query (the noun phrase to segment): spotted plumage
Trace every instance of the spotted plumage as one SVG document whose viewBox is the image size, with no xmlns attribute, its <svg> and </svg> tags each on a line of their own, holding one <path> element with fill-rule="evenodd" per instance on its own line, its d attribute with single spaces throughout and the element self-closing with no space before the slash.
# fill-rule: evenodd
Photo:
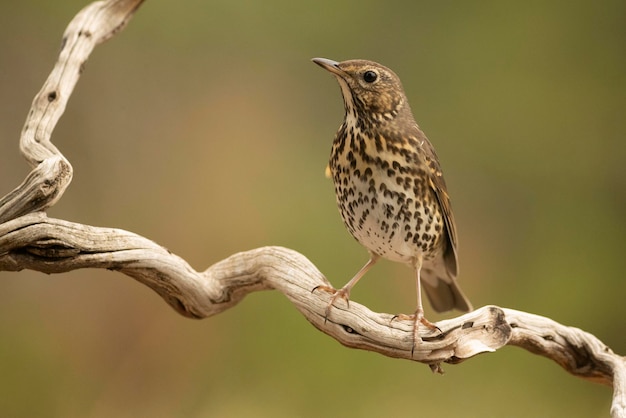
<svg viewBox="0 0 626 418">
<path fill-rule="evenodd" d="M 317 57 L 314 62 L 333 74 L 339 82 L 344 100 L 345 117 L 334 139 L 327 172 L 333 180 L 338 207 L 345 225 L 354 238 L 370 252 L 370 260 L 341 290 L 325 289 L 334 293 L 327 315 L 333 303 L 340 298 L 348 300 L 351 288 L 380 257 L 414 266 L 416 274 L 418 299 L 416 313 L 411 317 L 415 320 L 414 335 L 416 339 L 418 322 L 434 328 L 423 316 L 420 281 L 436 311 L 446 311 L 454 308 L 464 311 L 471 310 L 471 305 L 457 285 L 457 244 L 456 229 L 445 184 L 439 162 L 433 147 L 415 121 L 399 79 L 390 69 L 371 61 L 355 60 L 337 62 Z"/>
</svg>

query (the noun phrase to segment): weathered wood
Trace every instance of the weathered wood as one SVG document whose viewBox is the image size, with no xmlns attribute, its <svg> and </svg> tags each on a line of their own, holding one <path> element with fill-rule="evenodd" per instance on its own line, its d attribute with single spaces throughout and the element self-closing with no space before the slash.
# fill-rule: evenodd
<svg viewBox="0 0 626 418">
<path fill-rule="evenodd" d="M 63 34 L 59 56 L 50 75 L 33 101 L 21 134 L 20 143 L 20 150 L 28 162 L 34 169 L 20 186 L 0 200 L 0 222 L 38 210 L 44 210 L 58 201 L 71 181 L 73 172 L 70 164 L 50 140 L 53 131 L 65 108 L 89 56 L 95 47 L 113 36 L 126 25 L 143 0 L 110 0 L 91 3 L 78 13 L 71 21 Z"/>
<path fill-rule="evenodd" d="M 438 322 L 441 333 L 422 328 L 420 335 L 423 341 L 412 354 L 412 322 L 396 319 L 392 314 L 376 313 L 355 302 L 333 308 L 329 317 L 325 318 L 325 310 L 330 298 L 327 292 L 313 291 L 317 285 L 331 285 L 311 262 L 298 252 L 283 247 L 264 247 L 232 255 L 201 272 L 194 271 L 186 261 L 146 238 L 124 230 L 90 226 L 49 218 L 42 211 L 20 217 L 0 225 L 0 270 L 11 271 L 29 269 L 47 273 L 60 273 L 82 268 L 103 268 L 119 271 L 139 281 L 152 289 L 181 314 L 195 319 L 210 317 L 236 305 L 247 294 L 255 291 L 273 289 L 282 292 L 306 318 L 314 326 L 346 346 L 372 351 L 391 357 L 417 361 L 429 364 L 434 371 L 441 371 L 440 363 L 459 363 L 481 353 L 494 351 L 506 345 L 514 345 L 551 359 L 576 376 L 595 382 L 615 386 L 615 405 L 623 411 L 626 385 L 626 360 L 614 353 L 594 336 L 579 329 L 565 326 L 545 317 L 495 306 L 486 306 L 459 317 Z"/>
<path fill-rule="evenodd" d="M 83 268 L 103 268 L 118 271 L 141 282 L 156 292 L 179 313 L 190 318 L 207 318 L 233 307 L 250 292 L 273 289 L 280 291 L 310 323 L 345 346 L 372 351 L 391 357 L 422 362 L 429 365 L 433 371 L 442 372 L 441 363 L 460 363 L 480 353 L 492 352 L 506 345 L 517 346 L 555 361 L 569 372 L 586 380 L 613 386 L 612 417 L 626 417 L 626 358 L 617 355 L 594 336 L 579 329 L 562 325 L 548 318 L 495 306 L 486 306 L 459 317 L 438 322 L 439 333 L 420 328 L 421 343 L 413 351 L 412 322 L 401 320 L 389 314 L 373 312 L 356 302 L 339 303 L 325 319 L 325 311 L 330 299 L 328 292 L 313 291 L 317 285 L 330 285 L 320 271 L 300 253 L 283 247 L 264 247 L 232 255 L 201 272 L 194 270 L 187 262 L 151 240 L 124 230 L 90 226 L 47 217 L 44 211 L 60 198 L 72 179 L 72 167 L 50 140 L 52 132 L 62 114 L 87 59 L 95 46 L 114 35 L 126 25 L 143 0 L 111 0 L 91 3 L 72 20 L 64 34 L 59 58 L 50 76 L 34 100 L 21 136 L 20 148 L 33 170 L 19 187 L 0 200 L 0 271 L 17 271 L 30 269 L 46 273 L 61 273 Z"/>
</svg>

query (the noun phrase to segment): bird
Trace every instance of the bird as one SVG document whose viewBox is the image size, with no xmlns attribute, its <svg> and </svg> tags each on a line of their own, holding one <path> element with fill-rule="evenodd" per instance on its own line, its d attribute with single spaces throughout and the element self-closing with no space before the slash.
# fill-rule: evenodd
<svg viewBox="0 0 626 418">
<path fill-rule="evenodd" d="M 369 253 L 369 259 L 344 287 L 338 289 L 323 285 L 316 288 L 333 294 L 325 312 L 327 320 L 332 306 L 342 299 L 349 305 L 350 292 L 359 280 L 382 258 L 409 265 L 414 271 L 417 290 L 417 305 L 414 314 L 394 316 L 413 321 L 413 352 L 417 344 L 420 324 L 434 331 L 439 328 L 425 318 L 422 300 L 422 285 L 434 310 L 440 312 L 456 309 L 467 312 L 473 309 L 471 304 L 458 285 L 457 232 L 450 201 L 439 160 L 431 143 L 415 121 L 400 79 L 391 69 L 372 61 L 357 59 L 338 62 L 324 58 L 312 58 L 313 62 L 331 73 L 339 83 L 344 103 L 344 118 L 333 140 L 330 157 L 326 172 L 332 178 L 338 208 L 344 224 L 350 233 Z"/>
</svg>

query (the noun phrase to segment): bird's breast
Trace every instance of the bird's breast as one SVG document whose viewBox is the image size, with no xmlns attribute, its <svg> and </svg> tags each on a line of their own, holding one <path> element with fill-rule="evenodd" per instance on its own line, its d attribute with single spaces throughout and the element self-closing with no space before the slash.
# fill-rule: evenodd
<svg viewBox="0 0 626 418">
<path fill-rule="evenodd" d="M 354 238 L 370 251 L 391 260 L 411 263 L 419 253 L 428 259 L 440 247 L 443 227 L 443 216 L 435 194 L 430 186 L 428 167 L 420 163 L 419 149 L 404 145 L 391 144 L 380 134 L 363 131 L 360 127 L 344 123 L 335 138 L 329 164 L 334 184 L 338 207 L 345 225 Z"/>
</svg>

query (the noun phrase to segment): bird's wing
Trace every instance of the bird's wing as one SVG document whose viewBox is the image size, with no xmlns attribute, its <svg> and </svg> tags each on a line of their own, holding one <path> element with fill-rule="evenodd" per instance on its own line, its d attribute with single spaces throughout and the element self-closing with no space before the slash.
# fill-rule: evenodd
<svg viewBox="0 0 626 418">
<path fill-rule="evenodd" d="M 452 277 L 456 277 L 458 273 L 457 243 L 458 245 L 456 226 L 452 212 L 450 200 L 440 164 L 433 146 L 428 140 L 424 134 L 420 132 L 424 141 L 420 140 L 425 162 L 429 168 L 429 182 L 430 186 L 434 192 L 442 209 L 447 234 L 448 242 L 443 255 L 445 264 Z"/>
</svg>

